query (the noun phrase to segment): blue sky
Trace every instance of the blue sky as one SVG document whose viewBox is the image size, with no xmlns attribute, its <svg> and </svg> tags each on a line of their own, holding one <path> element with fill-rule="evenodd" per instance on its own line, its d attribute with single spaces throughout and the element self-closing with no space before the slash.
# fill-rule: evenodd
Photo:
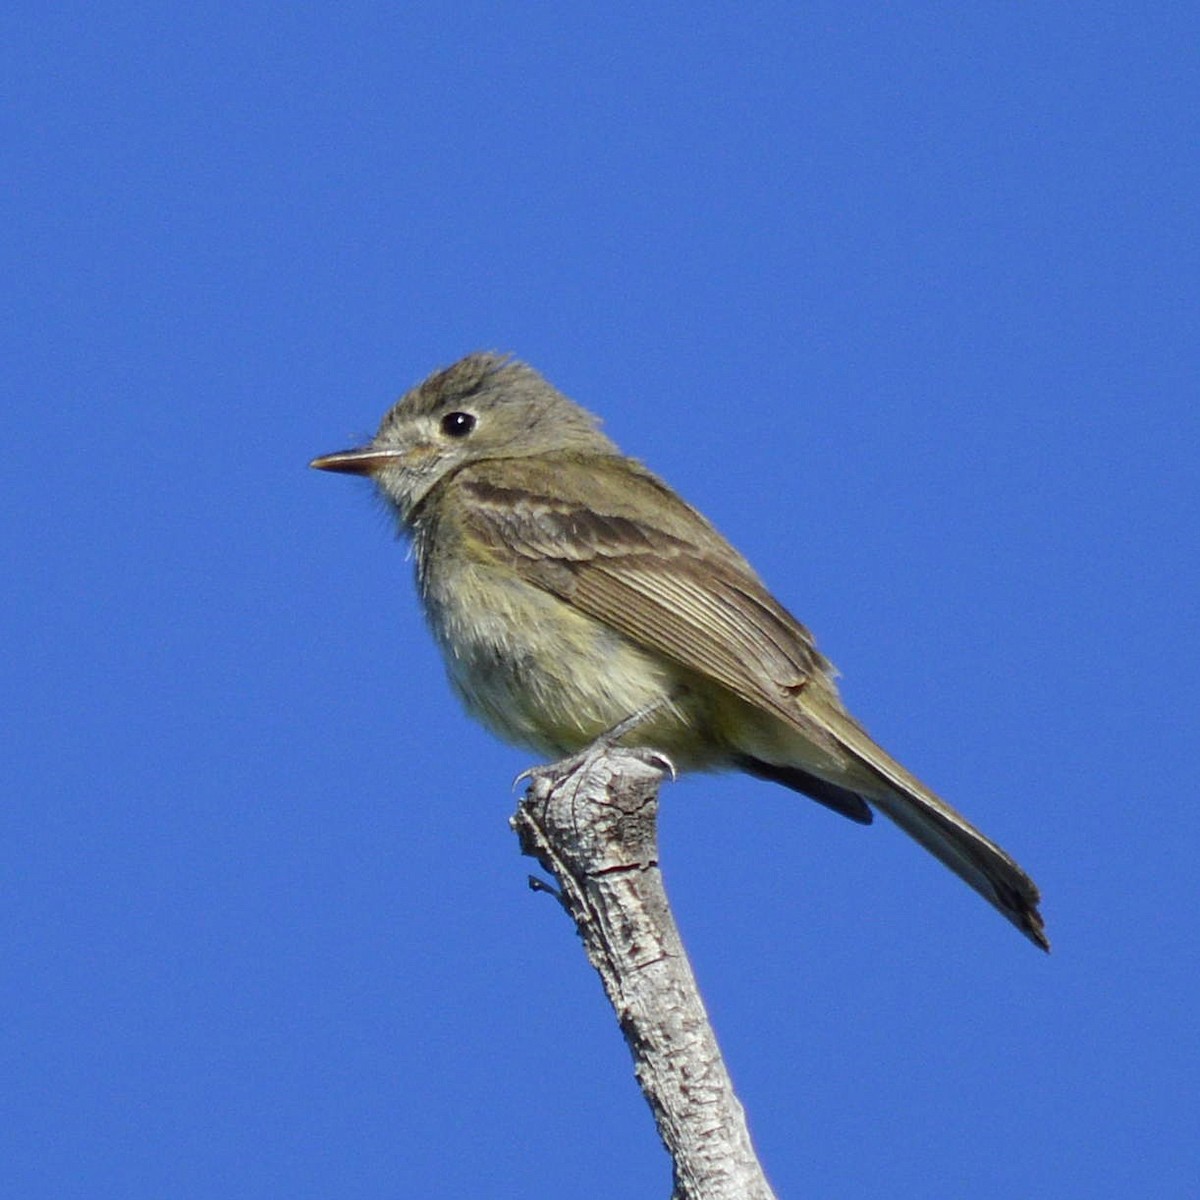
<svg viewBox="0 0 1200 1200">
<path fill-rule="evenodd" d="M 858 828 L 781 789 L 739 777 L 691 777 L 665 790 L 661 840 L 668 887 L 765 1165 L 781 1196 L 1185 1196 L 1197 1178 L 1197 650 L 1198 40 L 1195 5 L 451 5 L 17 6 L 5 17 L 5 392 L 11 420 L 2 512 L 5 802 L 0 812 L 0 1194 L 34 1198 L 666 1196 L 670 1174 L 601 991 L 554 902 L 530 892 L 511 831 L 509 780 L 530 762 L 459 713 L 421 621 L 404 552 L 365 486 L 308 471 L 307 459 L 369 433 L 392 398 L 429 371 L 479 347 L 514 351 L 605 418 L 607 431 L 713 517 L 841 668 L 846 699 L 882 742 L 1014 854 L 1041 884 L 1054 953 L 1047 959 L 892 827 Z"/>
</svg>

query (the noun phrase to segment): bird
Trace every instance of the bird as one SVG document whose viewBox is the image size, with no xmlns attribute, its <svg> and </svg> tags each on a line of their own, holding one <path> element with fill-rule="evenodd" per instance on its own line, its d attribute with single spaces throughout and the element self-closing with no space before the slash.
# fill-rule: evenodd
<svg viewBox="0 0 1200 1200">
<path fill-rule="evenodd" d="M 1012 858 L 875 742 L 841 700 L 834 668 L 803 625 L 775 598 L 748 562 L 699 511 L 602 433 L 599 419 L 512 355 L 477 351 L 428 376 L 390 407 L 369 444 L 312 459 L 314 469 L 369 477 L 413 545 L 419 596 L 453 688 L 472 716 L 509 742 L 550 757 L 579 753 L 615 728 L 625 730 L 620 742 L 663 753 L 678 770 L 735 770 L 790 788 L 863 825 L 879 811 L 960 877 L 1042 950 L 1049 950 L 1037 886 Z"/>
</svg>

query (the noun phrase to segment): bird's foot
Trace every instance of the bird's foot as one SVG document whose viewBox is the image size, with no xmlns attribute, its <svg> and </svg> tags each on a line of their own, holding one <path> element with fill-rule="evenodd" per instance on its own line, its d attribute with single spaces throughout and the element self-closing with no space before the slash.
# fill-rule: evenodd
<svg viewBox="0 0 1200 1200">
<path fill-rule="evenodd" d="M 617 743 L 627 734 L 641 725 L 669 701 L 668 697 L 663 697 L 630 715 L 603 733 L 584 749 L 554 762 L 529 768 L 519 774 L 512 782 L 513 790 L 525 780 L 535 781 L 543 777 L 563 778 L 571 774 L 590 770 L 603 758 L 618 748 Z M 647 765 L 670 775 L 673 782 L 677 780 L 678 774 L 673 762 L 666 754 L 651 747 L 635 747 L 619 747 L 621 752 L 638 758 Z"/>
</svg>

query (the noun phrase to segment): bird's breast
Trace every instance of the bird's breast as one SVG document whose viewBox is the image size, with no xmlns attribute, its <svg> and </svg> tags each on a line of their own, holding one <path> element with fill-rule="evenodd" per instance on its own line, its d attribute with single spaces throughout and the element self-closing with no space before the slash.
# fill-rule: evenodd
<svg viewBox="0 0 1200 1200">
<path fill-rule="evenodd" d="M 433 557 L 420 565 L 421 592 L 428 621 L 443 654 L 450 680 L 469 711 L 500 737 L 543 754 L 560 755 L 578 750 L 630 715 L 660 701 L 667 702 L 635 739 L 669 753 L 700 715 L 690 710 L 686 687 L 675 665 L 638 647 L 612 629 L 528 582 L 502 564 Z"/>
</svg>

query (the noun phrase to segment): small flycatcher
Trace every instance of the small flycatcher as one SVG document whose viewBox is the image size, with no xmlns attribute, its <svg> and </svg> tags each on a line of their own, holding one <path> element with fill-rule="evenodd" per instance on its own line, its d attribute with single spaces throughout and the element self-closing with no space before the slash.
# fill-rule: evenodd
<svg viewBox="0 0 1200 1200">
<path fill-rule="evenodd" d="M 651 714 L 623 739 L 665 753 L 679 769 L 736 769 L 785 785 L 862 824 L 879 809 L 981 894 L 1037 945 L 1048 950 L 1036 886 L 1011 858 L 881 749 L 842 705 L 833 671 L 807 630 L 771 595 L 747 562 L 702 515 L 638 462 L 622 455 L 592 415 L 560 393 L 533 369 L 506 356 L 478 352 L 429 377 L 388 411 L 370 445 L 313 459 L 318 469 L 370 476 L 414 543 L 419 593 L 453 685 L 469 711 L 499 736 L 546 756 L 577 752 L 636 712 Z"/>
</svg>

